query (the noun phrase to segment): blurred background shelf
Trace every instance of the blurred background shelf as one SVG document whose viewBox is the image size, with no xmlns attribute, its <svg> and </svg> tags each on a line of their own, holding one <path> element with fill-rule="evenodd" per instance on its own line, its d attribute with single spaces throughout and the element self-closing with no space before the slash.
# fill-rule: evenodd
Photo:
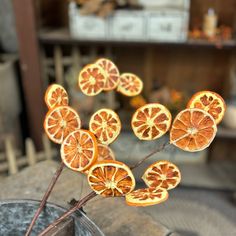
<svg viewBox="0 0 236 236">
<path fill-rule="evenodd" d="M 90 103 L 97 108 L 97 102 L 101 97 L 91 98 L 92 102 L 84 100 L 79 92 L 76 79 L 78 73 L 85 64 L 93 62 L 100 57 L 108 57 L 114 61 L 122 73 L 127 71 L 139 75 L 143 80 L 145 85 L 142 96 L 149 102 L 163 88 L 177 91 L 181 93 L 187 98 L 197 91 L 206 89 L 216 91 L 227 99 L 231 88 L 230 79 L 235 70 L 236 60 L 235 52 L 236 44 L 236 39 L 213 42 L 206 40 L 189 39 L 181 42 L 163 42 L 152 40 L 126 40 L 78 39 L 71 37 L 69 30 L 71 21 L 68 11 L 68 2 L 63 0 L 48 1 L 40 0 L 38 4 L 31 0 L 22 0 L 21 2 L 13 1 L 13 9 L 14 9 L 19 42 L 23 89 L 27 106 L 29 132 L 37 147 L 42 147 L 41 138 L 43 118 L 46 110 L 42 98 L 47 85 L 54 82 L 64 85 L 68 90 L 71 96 L 71 105 L 77 109 L 83 104 Z M 235 14 L 236 6 L 234 0 L 216 1 L 206 0 L 192 0 L 188 9 L 189 19 L 188 29 L 185 35 L 197 35 L 191 33 L 196 29 L 202 29 L 204 15 L 211 6 L 218 15 L 219 25 L 228 26 L 234 37 L 235 29 Z M 130 99 L 114 92 L 113 94 L 105 94 L 103 100 L 109 101 L 109 105 L 117 111 L 123 119 L 124 127 L 129 126 L 130 114 L 134 109 L 130 105 Z M 235 144 L 236 139 L 234 131 L 219 127 L 215 148 L 219 148 L 218 142 L 225 146 L 224 152 L 230 151 L 235 154 L 229 147 Z M 166 11 L 166 15 L 170 16 L 172 12 Z M 229 156 L 222 153 L 224 157 Z M 216 155 L 220 152 L 217 149 Z"/>
<path fill-rule="evenodd" d="M 152 41 L 150 40 L 146 41 L 142 40 L 138 41 L 118 40 L 112 40 L 108 39 L 106 40 L 100 39 L 102 40 L 96 39 L 97 40 L 89 39 L 77 39 L 70 36 L 69 30 L 65 28 L 60 28 L 62 29 L 43 29 L 39 32 L 38 37 L 39 41 L 44 44 L 70 44 L 89 45 L 93 45 L 91 44 L 98 45 L 105 45 L 114 46 L 119 45 L 117 46 L 128 45 L 138 45 L 136 46 L 155 45 L 179 46 L 208 47 L 214 47 L 222 49 L 223 48 L 235 48 L 236 46 L 236 41 L 232 40 L 222 41 L 216 44 L 215 42 L 211 42 L 207 40 L 197 39 L 189 39 L 185 42 L 170 42 Z"/>
</svg>

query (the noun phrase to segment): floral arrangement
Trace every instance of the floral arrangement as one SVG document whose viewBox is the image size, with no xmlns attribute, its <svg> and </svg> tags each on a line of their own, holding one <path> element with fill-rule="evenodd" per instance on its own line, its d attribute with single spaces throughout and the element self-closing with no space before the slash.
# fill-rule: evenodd
<svg viewBox="0 0 236 236">
<path fill-rule="evenodd" d="M 187 108 L 179 112 L 173 121 L 171 113 L 164 105 L 157 103 L 145 103 L 134 112 L 131 122 L 132 130 L 138 139 L 147 141 L 158 139 L 169 131 L 169 142 L 158 147 L 146 156 L 142 158 L 132 166 L 128 166 L 124 163 L 115 160 L 115 156 L 109 145 L 116 140 L 121 131 L 121 122 L 117 113 L 110 109 L 104 108 L 97 111 L 92 115 L 89 124 L 89 130 L 83 129 L 79 114 L 69 106 L 69 99 L 66 90 L 58 84 L 52 84 L 45 93 L 45 101 L 48 108 L 44 123 L 45 132 L 52 141 L 61 145 L 60 150 L 62 161 L 52 180 L 28 229 L 26 235 L 30 235 L 33 226 L 44 206 L 63 168 L 67 167 L 74 171 L 80 172 L 87 175 L 87 181 L 93 191 L 75 203 L 76 204 L 38 235 L 44 235 L 64 219 L 83 206 L 90 200 L 98 195 L 105 197 L 124 197 L 127 204 L 131 206 L 148 206 L 167 201 L 170 190 L 175 188 L 181 182 L 181 173 L 177 166 L 168 161 L 160 160 L 155 162 L 147 168 L 142 177 L 147 187 L 135 190 L 135 179 L 132 171 L 153 155 L 163 150 L 169 145 L 173 145 L 187 152 L 196 152 L 207 148 L 213 140 L 217 131 L 217 126 L 224 116 L 226 107 L 223 99 L 217 93 L 209 91 L 202 91 L 194 94 L 187 104 Z M 78 79 L 79 88 L 86 96 L 94 96 L 104 91 L 115 90 L 123 95 L 131 97 L 138 96 L 143 88 L 143 81 L 133 73 L 120 73 L 116 65 L 108 59 L 101 58 L 94 63 L 85 66 L 79 74 Z"/>
</svg>

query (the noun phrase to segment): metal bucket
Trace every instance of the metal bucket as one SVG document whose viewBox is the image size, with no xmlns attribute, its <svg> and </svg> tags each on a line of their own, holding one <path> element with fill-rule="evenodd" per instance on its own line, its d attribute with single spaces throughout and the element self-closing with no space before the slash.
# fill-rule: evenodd
<svg viewBox="0 0 236 236">
<path fill-rule="evenodd" d="M 0 235 L 9 236 L 23 236 L 32 219 L 34 214 L 39 206 L 39 201 L 29 200 L 9 200 L 5 201 L 0 201 Z M 84 213 L 80 211 L 76 211 L 72 216 L 74 223 L 74 236 L 105 236 L 101 231 Z M 47 205 L 41 213 L 32 231 L 31 236 L 35 236 L 45 228 L 52 222 L 67 210 L 63 208 L 49 203 Z"/>
</svg>

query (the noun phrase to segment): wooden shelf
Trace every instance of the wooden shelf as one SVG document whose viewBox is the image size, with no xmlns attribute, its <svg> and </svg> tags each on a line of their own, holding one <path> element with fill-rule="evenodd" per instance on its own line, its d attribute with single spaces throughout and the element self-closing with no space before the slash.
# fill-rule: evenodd
<svg viewBox="0 0 236 236">
<path fill-rule="evenodd" d="M 116 46 L 116 45 L 120 46 L 125 45 L 125 46 L 130 45 L 134 46 L 153 45 L 181 46 L 202 47 L 209 47 L 218 48 L 218 47 L 215 43 L 207 41 L 208 40 L 195 40 L 191 39 L 186 42 L 169 42 L 147 41 L 140 41 L 114 40 L 108 39 L 110 40 L 103 40 L 95 39 L 97 40 L 85 39 L 80 39 L 72 38 L 69 33 L 68 29 L 47 30 L 45 29 L 41 31 L 40 31 L 38 36 L 39 40 L 42 44 L 75 44 L 86 45 L 90 44 L 103 45 L 112 45 Z M 236 41 L 234 40 L 223 41 L 220 48 L 232 48 L 236 47 Z"/>
</svg>

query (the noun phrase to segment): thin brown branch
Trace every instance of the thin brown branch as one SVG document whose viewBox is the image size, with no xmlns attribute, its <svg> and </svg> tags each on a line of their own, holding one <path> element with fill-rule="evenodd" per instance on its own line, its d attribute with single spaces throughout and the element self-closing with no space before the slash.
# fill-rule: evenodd
<svg viewBox="0 0 236 236">
<path fill-rule="evenodd" d="M 86 204 L 86 202 L 87 202 L 97 196 L 97 194 L 93 191 L 91 192 L 79 201 L 78 202 L 76 205 L 71 208 L 56 220 L 52 223 L 37 236 L 42 236 L 49 232 L 49 231 L 57 225 L 63 220 L 72 214 L 78 209 L 82 207 L 82 206 Z"/>
<path fill-rule="evenodd" d="M 171 143 L 167 142 L 165 143 L 156 149 L 151 152 L 151 153 L 144 157 L 140 160 L 134 165 L 130 167 L 131 170 L 137 168 L 139 166 L 148 159 L 155 154 L 160 152 L 164 150 L 168 145 L 171 145 L 169 144 Z"/>
<path fill-rule="evenodd" d="M 51 181 L 42 199 L 38 209 L 37 210 L 33 218 L 25 235 L 25 236 L 29 236 L 36 221 L 44 207 L 57 181 L 64 167 L 64 163 L 62 161 L 60 165 L 61 166 L 59 166 L 51 180 Z"/>
<path fill-rule="evenodd" d="M 52 223 L 37 236 L 42 236 L 49 232 L 49 231 L 57 225 L 63 220 L 67 217 L 71 215 L 73 213 L 78 209 L 80 208 L 86 203 L 93 198 L 98 195 L 94 192 L 92 192 L 90 193 L 76 203 L 76 205 L 71 208 L 60 217 Z M 156 149 L 151 152 L 151 153 L 144 157 L 133 166 L 129 168 L 131 169 L 134 169 L 141 165 L 144 162 L 149 158 L 155 154 L 164 150 L 169 144 L 171 143 L 167 142 L 165 143 Z"/>
</svg>

